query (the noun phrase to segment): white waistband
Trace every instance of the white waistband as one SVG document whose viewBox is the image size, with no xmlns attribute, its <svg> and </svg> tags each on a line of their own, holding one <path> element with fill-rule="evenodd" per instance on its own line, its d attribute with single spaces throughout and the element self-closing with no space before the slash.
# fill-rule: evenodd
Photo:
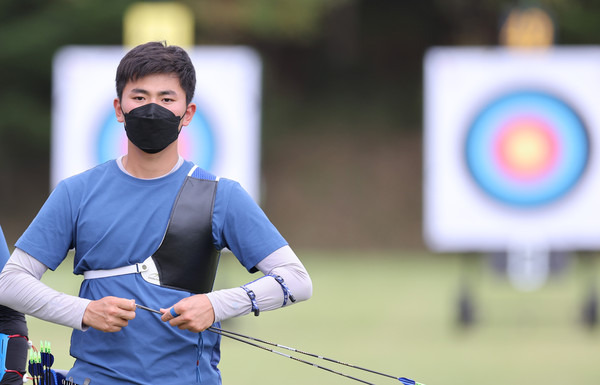
<svg viewBox="0 0 600 385">
<path fill-rule="evenodd" d="M 103 270 L 95 270 L 85 271 L 83 275 L 84 275 L 84 279 L 92 279 L 108 277 L 113 276 L 122 275 L 134 273 L 140 273 L 138 264 L 134 264 L 136 265 L 125 266 L 113 269 Z"/>
<path fill-rule="evenodd" d="M 160 281 L 158 271 L 152 257 L 148 257 L 144 262 L 112 269 L 102 270 L 90 270 L 84 272 L 84 279 L 94 279 L 129 274 L 140 273 L 145 280 L 154 284 L 160 285 Z"/>
</svg>

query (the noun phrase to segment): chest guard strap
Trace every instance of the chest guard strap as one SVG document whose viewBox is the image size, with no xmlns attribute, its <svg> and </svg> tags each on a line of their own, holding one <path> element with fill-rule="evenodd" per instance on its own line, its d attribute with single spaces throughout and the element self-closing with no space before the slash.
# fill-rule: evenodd
<svg viewBox="0 0 600 385">
<path fill-rule="evenodd" d="M 156 251 L 142 263 L 108 270 L 92 270 L 84 272 L 84 279 L 92 279 L 134 273 L 139 273 L 148 282 L 164 287 L 191 292 L 197 294 L 203 294 L 212 291 L 219 260 L 220 252 L 214 247 L 212 233 L 212 218 L 218 179 L 194 166 L 186 178 L 176 198 L 162 242 Z"/>
</svg>

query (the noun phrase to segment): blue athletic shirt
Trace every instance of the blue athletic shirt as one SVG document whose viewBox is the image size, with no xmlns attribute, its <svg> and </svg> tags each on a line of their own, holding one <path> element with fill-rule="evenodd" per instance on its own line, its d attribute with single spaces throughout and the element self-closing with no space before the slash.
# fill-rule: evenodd
<svg viewBox="0 0 600 385">
<path fill-rule="evenodd" d="M 80 274 L 87 270 L 110 269 L 142 262 L 159 247 L 166 229 L 169 216 L 177 194 L 193 163 L 187 161 L 176 171 L 162 178 L 147 180 L 135 178 L 121 171 L 114 159 L 60 182 L 16 245 L 54 271 L 66 257 L 68 250 L 75 248 L 73 273 Z M 221 384 L 221 377 L 217 365 L 220 359 L 220 337 L 212 332 L 194 333 L 179 329 L 161 321 L 158 314 L 137 310 L 136 318 L 130 321 L 128 326 L 115 333 L 106 333 L 90 328 L 85 331 L 73 330 L 70 353 L 77 360 L 69 373 L 79 385 L 87 377 L 95 384 L 190 384 L 200 382 L 204 384 Z M 214 205 L 212 233 L 216 249 L 228 248 L 249 271 L 268 255 L 288 244 L 259 207 L 237 182 L 222 178 L 218 183 Z M 144 281 L 138 273 L 82 281 L 79 296 L 94 300 L 110 295 L 134 300 L 138 303 L 155 309 L 169 307 L 191 293 L 157 286 Z"/>
</svg>

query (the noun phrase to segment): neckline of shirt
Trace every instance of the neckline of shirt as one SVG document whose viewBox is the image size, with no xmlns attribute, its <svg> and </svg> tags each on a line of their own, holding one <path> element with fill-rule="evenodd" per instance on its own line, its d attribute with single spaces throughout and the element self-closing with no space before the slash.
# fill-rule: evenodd
<svg viewBox="0 0 600 385">
<path fill-rule="evenodd" d="M 173 168 L 167 173 L 161 176 L 160 176 L 153 178 L 139 178 L 134 176 L 126 170 L 123 164 L 123 160 L 124 154 L 116 159 L 116 162 L 118 167 L 122 172 L 131 177 L 140 180 L 158 180 L 166 177 L 172 174 L 178 170 L 183 164 L 184 160 L 180 155 L 177 162 Z"/>
</svg>

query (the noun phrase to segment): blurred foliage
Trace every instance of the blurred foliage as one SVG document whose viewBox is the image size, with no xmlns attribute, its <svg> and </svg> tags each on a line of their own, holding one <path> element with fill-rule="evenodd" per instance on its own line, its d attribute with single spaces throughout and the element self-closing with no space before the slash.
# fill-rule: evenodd
<svg viewBox="0 0 600 385">
<path fill-rule="evenodd" d="M 313 127 L 349 130 L 378 129 L 419 129 L 421 116 L 421 65 L 423 52 L 431 45 L 496 45 L 500 19 L 513 6 L 541 5 L 553 15 L 557 25 L 559 44 L 596 44 L 600 35 L 600 3 L 586 0 L 505 1 L 499 0 L 474 1 L 470 0 L 377 1 L 355 0 L 181 0 L 193 10 L 196 20 L 197 44 L 248 44 L 260 51 L 265 65 L 265 106 L 264 127 L 266 135 Z M 76 44 L 95 45 L 114 45 L 122 43 L 122 14 L 134 0 L 3 0 L 0 4 L 0 67 L 4 75 L 0 105 L 0 136 L 3 154 L 13 156 L 21 144 L 32 147 L 32 152 L 47 157 L 50 121 L 52 56 L 60 46 Z M 313 119 L 321 121 L 318 125 L 311 124 Z"/>
<path fill-rule="evenodd" d="M 24 151 L 36 161 L 47 159 L 49 150 L 51 95 L 52 59 L 56 50 L 63 45 L 76 44 L 94 45 L 121 44 L 121 19 L 124 10 L 130 2 L 118 0 L 91 1 L 87 0 L 57 0 L 53 1 L 35 0 L 8 0 L 0 2 L 0 71 L 4 74 L 0 99 L 0 159 L 3 165 L 9 159 L 27 158 L 19 155 Z"/>
<path fill-rule="evenodd" d="M 284 41 L 309 42 L 314 40 L 321 31 L 321 18 L 329 11 L 354 0 L 280 0 L 226 1 L 198 0 L 184 2 L 194 11 L 199 27 L 199 33 L 200 41 L 211 36 L 226 36 L 230 39 L 251 35 L 259 39 L 264 39 L 268 41 Z"/>
</svg>

